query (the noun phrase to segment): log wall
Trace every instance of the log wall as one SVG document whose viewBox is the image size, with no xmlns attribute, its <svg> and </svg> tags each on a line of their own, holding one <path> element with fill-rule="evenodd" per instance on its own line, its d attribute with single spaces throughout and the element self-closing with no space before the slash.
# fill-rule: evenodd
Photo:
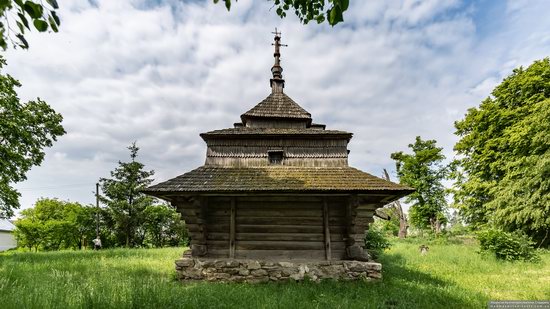
<svg viewBox="0 0 550 309">
<path fill-rule="evenodd" d="M 373 221 L 374 209 L 378 207 L 376 203 L 370 203 L 355 196 L 211 196 L 175 199 L 174 203 L 186 222 L 190 235 L 193 255 L 214 258 L 262 259 L 277 259 L 340 260 L 346 258 L 346 247 L 357 243 L 362 244 L 368 224 Z M 202 252 L 205 246 L 206 252 Z"/>
</svg>

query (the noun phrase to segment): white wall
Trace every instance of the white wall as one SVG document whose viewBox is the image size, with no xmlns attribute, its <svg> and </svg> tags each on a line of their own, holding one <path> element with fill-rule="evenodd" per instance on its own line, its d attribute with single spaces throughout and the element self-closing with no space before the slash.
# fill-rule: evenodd
<svg viewBox="0 0 550 309">
<path fill-rule="evenodd" d="M 14 237 L 13 233 L 5 231 L 0 231 L 0 251 L 4 251 L 13 248 L 15 248 L 17 245 L 16 241 Z"/>
</svg>

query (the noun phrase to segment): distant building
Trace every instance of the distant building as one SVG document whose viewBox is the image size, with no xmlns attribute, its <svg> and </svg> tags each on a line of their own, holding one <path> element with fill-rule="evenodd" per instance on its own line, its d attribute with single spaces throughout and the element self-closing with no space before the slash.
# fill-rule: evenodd
<svg viewBox="0 0 550 309">
<path fill-rule="evenodd" d="M 6 219 L 0 219 L 0 251 L 3 251 L 11 249 L 16 247 L 17 243 L 13 234 L 15 227 L 11 222 Z"/>
</svg>

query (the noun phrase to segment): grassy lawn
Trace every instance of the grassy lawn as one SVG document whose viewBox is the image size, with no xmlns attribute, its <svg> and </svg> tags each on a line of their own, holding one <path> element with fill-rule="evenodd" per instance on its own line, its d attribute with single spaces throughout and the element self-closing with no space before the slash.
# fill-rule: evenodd
<svg viewBox="0 0 550 309">
<path fill-rule="evenodd" d="M 429 254 L 422 257 L 418 252 L 418 244 L 398 242 L 380 258 L 384 268 L 384 280 L 376 282 L 271 283 L 255 285 L 202 283 L 183 285 L 175 281 L 174 260 L 181 255 L 183 248 L 113 250 L 76 252 L 72 251 L 41 253 L 10 253 L 0 254 L 0 308 L 139 308 L 143 307 L 166 308 L 178 307 L 191 308 L 199 307 L 246 308 L 484 308 L 490 299 L 507 300 L 511 299 L 534 300 L 550 299 L 550 253 L 545 253 L 539 264 L 499 262 L 476 254 L 476 245 L 441 245 L 431 244 Z"/>
</svg>

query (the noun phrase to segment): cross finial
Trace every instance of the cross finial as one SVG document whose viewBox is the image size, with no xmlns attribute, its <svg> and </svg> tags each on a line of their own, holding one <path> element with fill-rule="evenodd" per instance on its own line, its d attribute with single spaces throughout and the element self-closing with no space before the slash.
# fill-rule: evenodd
<svg viewBox="0 0 550 309">
<path fill-rule="evenodd" d="M 275 42 L 271 44 L 276 47 L 274 53 L 275 62 L 271 70 L 274 77 L 271 80 L 271 86 L 274 92 L 282 92 L 282 88 L 284 87 L 284 81 L 282 78 L 282 72 L 283 70 L 280 64 L 280 46 L 286 47 L 288 45 L 280 43 L 281 37 L 281 33 L 275 27 L 275 31 L 271 33 L 275 34 L 274 41 Z"/>
<path fill-rule="evenodd" d="M 275 35 L 280 37 L 281 33 L 282 32 L 278 32 L 276 27 L 274 32 L 271 33 L 275 34 Z"/>
</svg>

